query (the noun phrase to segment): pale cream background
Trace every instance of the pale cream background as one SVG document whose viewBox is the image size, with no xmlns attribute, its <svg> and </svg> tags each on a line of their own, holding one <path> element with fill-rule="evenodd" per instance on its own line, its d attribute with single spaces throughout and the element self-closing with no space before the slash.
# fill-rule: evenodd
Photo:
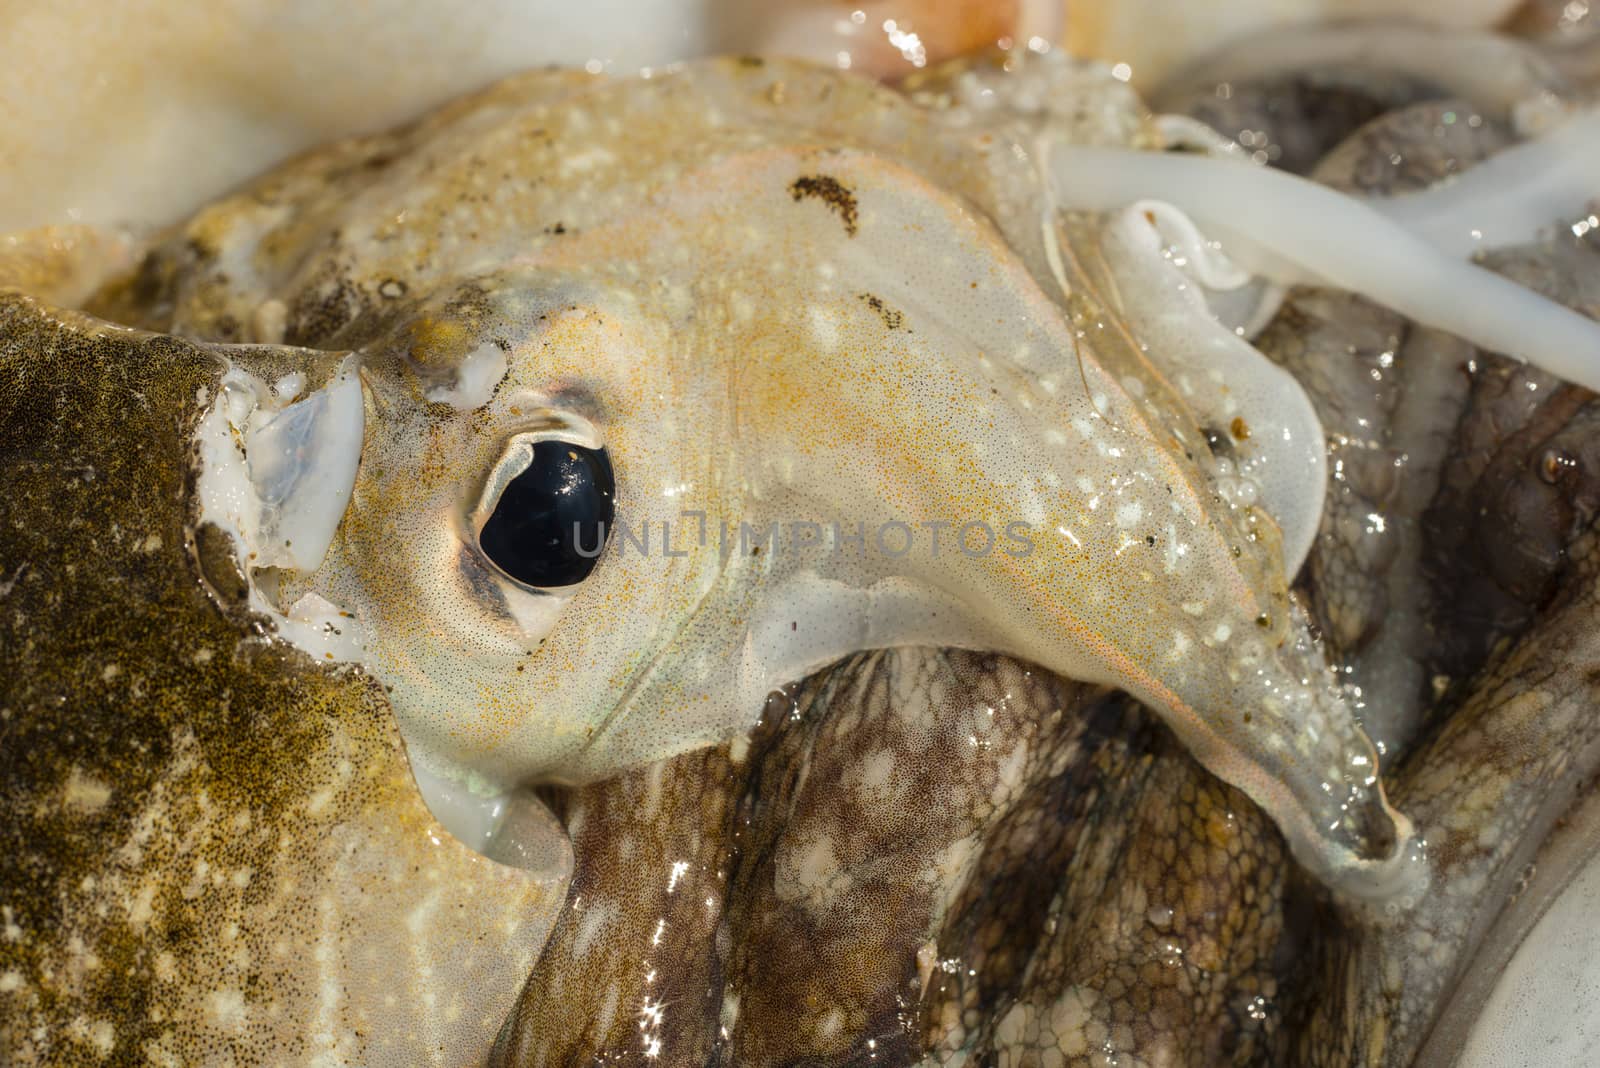
<svg viewBox="0 0 1600 1068">
<path fill-rule="evenodd" d="M 815 27 L 820 36 L 809 52 L 831 61 L 899 11 L 904 23 L 954 17 L 955 0 L 862 0 L 864 30 L 853 28 L 848 15 L 859 5 L 830 0 L 584 0 L 573 4 L 544 0 L 212 0 L 203 4 L 161 0 L 0 0 L 0 232 L 71 221 L 105 224 L 164 222 L 297 150 L 339 134 L 380 128 L 518 68 L 599 60 L 610 70 L 625 71 L 722 50 L 756 50 L 777 39 L 794 51 L 795 26 Z M 1152 81 L 1180 61 L 1239 33 L 1271 24 L 1334 15 L 1403 9 L 1421 17 L 1460 24 L 1486 24 L 1503 16 L 1513 0 L 1017 0 L 1019 32 L 1050 26 L 1078 50 L 1130 63 L 1135 83 Z"/>
</svg>

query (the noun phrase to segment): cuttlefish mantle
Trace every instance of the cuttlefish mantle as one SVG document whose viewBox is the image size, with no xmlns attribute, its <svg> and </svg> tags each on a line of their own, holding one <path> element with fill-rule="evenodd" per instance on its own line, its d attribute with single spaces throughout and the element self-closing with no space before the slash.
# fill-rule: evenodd
<svg viewBox="0 0 1600 1068">
<path fill-rule="evenodd" d="M 422 780 L 456 783 L 491 812 L 503 794 L 532 782 L 580 782 L 731 737 L 751 727 L 768 691 L 858 649 L 920 643 L 1004 651 L 1072 677 L 1123 688 L 1150 704 L 1211 771 L 1242 788 L 1271 814 L 1303 864 L 1353 896 L 1386 898 L 1418 890 L 1408 823 L 1386 803 L 1375 757 L 1286 590 L 1285 545 L 1295 565 L 1321 508 L 1320 427 L 1293 383 L 1219 325 L 1170 265 L 1169 243 L 1193 237 L 1177 209 L 1039 218 L 1049 198 L 1027 146 L 1046 140 L 1151 147 L 1159 139 L 1129 91 L 1100 71 L 1060 62 L 1033 71 L 1024 108 L 987 100 L 983 124 L 958 105 L 929 106 L 852 76 L 786 63 L 714 62 L 643 81 L 541 74 L 509 81 L 401 131 L 307 156 L 203 213 L 168 245 L 176 298 L 167 328 L 214 339 L 271 305 L 285 342 L 345 353 L 273 398 L 284 369 L 256 348 L 236 353 L 252 401 L 229 435 L 341 449 L 325 494 L 282 498 L 316 542 L 257 569 L 278 612 L 326 605 L 361 641 L 343 652 L 385 683 Z M 331 539 L 311 516 L 346 499 Z M 360 431 L 359 465 L 346 478 L 352 427 Z"/>
</svg>

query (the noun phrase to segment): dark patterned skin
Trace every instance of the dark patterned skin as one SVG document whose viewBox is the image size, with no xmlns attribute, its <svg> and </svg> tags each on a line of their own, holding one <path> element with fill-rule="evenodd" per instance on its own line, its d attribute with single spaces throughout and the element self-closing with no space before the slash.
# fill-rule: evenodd
<svg viewBox="0 0 1600 1068">
<path fill-rule="evenodd" d="M 1274 1036 L 1284 854 L 1278 834 L 1244 797 L 1200 770 L 1163 727 L 1127 699 L 1044 675 L 1004 658 L 957 652 L 898 650 L 859 656 L 774 699 L 749 745 L 694 754 L 556 798 L 580 857 L 571 900 L 497 1047 L 496 1064 L 578 1063 L 883 1064 L 976 1057 L 1002 1064 L 1083 1063 L 1110 1048 L 1149 1064 L 1258 1063 Z"/>
</svg>

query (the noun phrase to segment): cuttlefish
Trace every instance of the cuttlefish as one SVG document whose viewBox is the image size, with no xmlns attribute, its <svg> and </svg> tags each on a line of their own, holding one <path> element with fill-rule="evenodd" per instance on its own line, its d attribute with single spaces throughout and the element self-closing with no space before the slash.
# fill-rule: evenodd
<svg viewBox="0 0 1600 1068">
<path fill-rule="evenodd" d="M 1154 201 L 1084 232 L 1045 213 L 1038 190 L 1057 144 L 1160 145 L 1136 99 L 1114 79 L 1051 63 L 1013 89 L 1071 105 L 987 109 L 979 77 L 951 85 L 978 98 L 969 108 L 931 105 L 810 67 L 731 61 L 634 82 L 545 73 L 507 82 L 396 135 L 311 156 L 201 213 L 107 300 L 165 286 L 144 326 L 208 340 L 296 347 L 239 350 L 199 430 L 201 518 L 231 532 L 258 604 L 317 655 L 361 663 L 384 685 L 439 816 L 466 841 L 487 842 L 518 786 L 595 779 L 746 731 L 768 691 L 861 648 L 932 644 L 1008 652 L 1070 677 L 1118 686 L 1158 709 L 1204 764 L 1270 810 L 1303 862 L 1357 895 L 1397 894 L 1411 855 L 1405 822 L 1385 803 L 1375 757 L 1287 595 L 1285 554 L 1302 555 L 1320 509 L 1320 429 L 1292 381 L 1215 321 L 1198 293 L 1229 283 L 1180 210 Z M 1172 265 L 1168 248 L 1194 244 L 1194 278 Z"/>
<path fill-rule="evenodd" d="M 1386 797 L 1374 747 L 1288 583 L 1316 540 L 1327 474 L 1319 413 L 1295 379 L 1242 339 L 1273 306 L 1252 271 L 1346 282 L 1355 245 L 1378 233 L 1480 301 L 1459 329 L 1576 378 L 1594 373 L 1570 348 L 1596 336 L 1589 321 L 1431 246 L 1408 220 L 1241 162 L 1146 112 L 1125 84 L 1101 69 L 1046 57 L 1014 70 L 963 64 L 896 92 L 847 74 L 784 61 L 719 60 L 629 80 L 549 70 L 513 78 L 396 131 L 313 151 L 200 212 L 101 280 L 75 313 L 8 296 L 8 365 L 7 460 L 20 481 L 69 454 L 117 496 L 98 520 L 83 503 L 79 553 L 137 537 L 174 628 L 149 613 L 148 675 L 86 657 L 96 635 L 35 637 L 31 620 L 88 567 L 7 519 L 4 595 L 34 597 L 14 614 L 6 703 L 32 747 L 15 844 L 54 880 L 71 868 L 78 909 L 106 901 L 87 835 L 56 809 L 149 815 L 149 791 L 166 788 L 201 815 L 125 832 L 127 865 L 199 820 L 219 843 L 264 789 L 318 817 L 347 810 L 382 824 L 389 793 L 405 816 L 383 830 L 436 864 L 429 907 L 351 902 L 348 872 L 338 893 L 265 888 L 330 960 L 344 959 L 343 924 L 406 916 L 448 951 L 440 903 L 498 879 L 475 903 L 514 943 L 439 967 L 455 976 L 514 974 L 547 936 L 585 961 L 617 917 L 550 902 L 570 876 L 586 784 L 639 774 L 639 806 L 671 806 L 651 777 L 670 758 L 760 765 L 749 741 L 772 691 L 860 651 L 932 646 L 1004 655 L 1076 682 L 1064 705 L 1139 716 L 1108 688 L 1136 697 L 1200 765 L 1259 806 L 1277 832 L 1252 824 L 1241 881 L 1275 880 L 1275 835 L 1342 906 L 1408 908 L 1429 890 L 1424 843 Z M 332 977 L 285 994 L 260 963 L 303 953 L 238 915 L 172 918 L 215 888 L 248 903 L 254 861 L 222 870 L 192 841 L 178 860 L 114 887 L 119 917 L 58 938 L 35 907 L 4 958 L 6 995 L 22 1008 L 6 1041 L 42 1060 L 76 1049 L 189 1058 L 320 1006 L 317 1035 L 372 1027 L 384 1004 L 369 960 L 354 994 Z M 192 1019 L 95 978 L 107 970 L 178 969 L 140 939 L 218 953 L 215 928 L 248 933 L 217 967 L 239 976 Z M 1033 819 L 1017 805 L 1085 759 L 1092 731 L 993 753 L 971 728 L 997 819 Z M 22 682 L 23 669 L 73 658 L 149 729 L 51 748 L 48 726 L 84 681 Z M 775 883 L 793 900 L 833 901 L 825 856 L 777 856 Z M 447 1032 L 467 1060 L 484 1055 L 516 990 L 490 1008 L 458 1007 Z M 1437 291 L 1380 277 L 1371 294 L 1424 321 L 1448 318 Z M 12 276 L 47 301 L 83 288 L 70 254 Z M 372 885 L 403 898 L 404 867 L 359 834 L 337 856 L 370 858 Z M 1233 800 L 1216 785 L 1180 797 L 1197 838 Z M 57 347 L 100 355 L 84 401 L 49 359 Z M 1059 1005 L 994 1024 L 1042 1047 Z M 125 811 L 110 773 L 148 758 L 168 770 L 133 785 Z M 430 1036 L 393 1037 L 394 1055 L 455 1061 Z M 945 866 L 969 863 L 955 824 L 928 834 Z M 983 903 L 943 901 L 938 922 L 994 924 Z M 111 428 L 136 417 L 158 444 L 126 456 Z M 1228 214 L 1253 197 L 1285 209 L 1295 226 Z M 229 683 L 271 655 L 291 665 L 253 689 Z M 150 494 L 186 508 L 135 528 L 120 509 L 154 507 Z M 395 727 L 426 805 L 396 786 Z M 261 841 L 282 863 L 325 836 Z M 1538 328 L 1506 329 L 1496 313 L 1532 307 Z M 613 1003 L 585 1015 L 601 1031 L 628 1017 Z M 546 806 L 556 788 L 580 791 L 558 822 Z M 32 840 L 76 841 L 71 865 Z M 502 1058 L 528 1038 L 514 1022 L 499 1037 Z M 301 737 L 307 706 L 327 718 L 325 731 Z M 1530 150 L 1565 159 L 1561 130 Z M 560 989 L 564 973 L 543 968 L 530 982 Z M 893 765 L 851 772 L 890 784 Z M 428 1001 L 426 981 L 391 996 Z M 190 707 L 216 730 L 185 729 Z M 1324 206 L 1334 233 L 1303 215 Z M 177 565 L 202 581 L 170 586 Z"/>
</svg>

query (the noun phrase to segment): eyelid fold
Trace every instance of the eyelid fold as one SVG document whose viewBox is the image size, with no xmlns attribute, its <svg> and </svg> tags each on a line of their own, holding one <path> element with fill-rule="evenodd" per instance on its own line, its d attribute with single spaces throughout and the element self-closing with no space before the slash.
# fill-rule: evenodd
<svg viewBox="0 0 1600 1068">
<path fill-rule="evenodd" d="M 531 410 L 523 428 L 508 435 L 499 456 L 484 475 L 481 483 L 468 489 L 467 529 L 474 542 L 493 509 L 494 505 L 509 482 L 527 468 L 532 446 L 542 441 L 557 440 L 596 450 L 604 449 L 605 442 L 597 427 L 584 417 L 571 412 L 545 407 L 536 407 Z"/>
</svg>

